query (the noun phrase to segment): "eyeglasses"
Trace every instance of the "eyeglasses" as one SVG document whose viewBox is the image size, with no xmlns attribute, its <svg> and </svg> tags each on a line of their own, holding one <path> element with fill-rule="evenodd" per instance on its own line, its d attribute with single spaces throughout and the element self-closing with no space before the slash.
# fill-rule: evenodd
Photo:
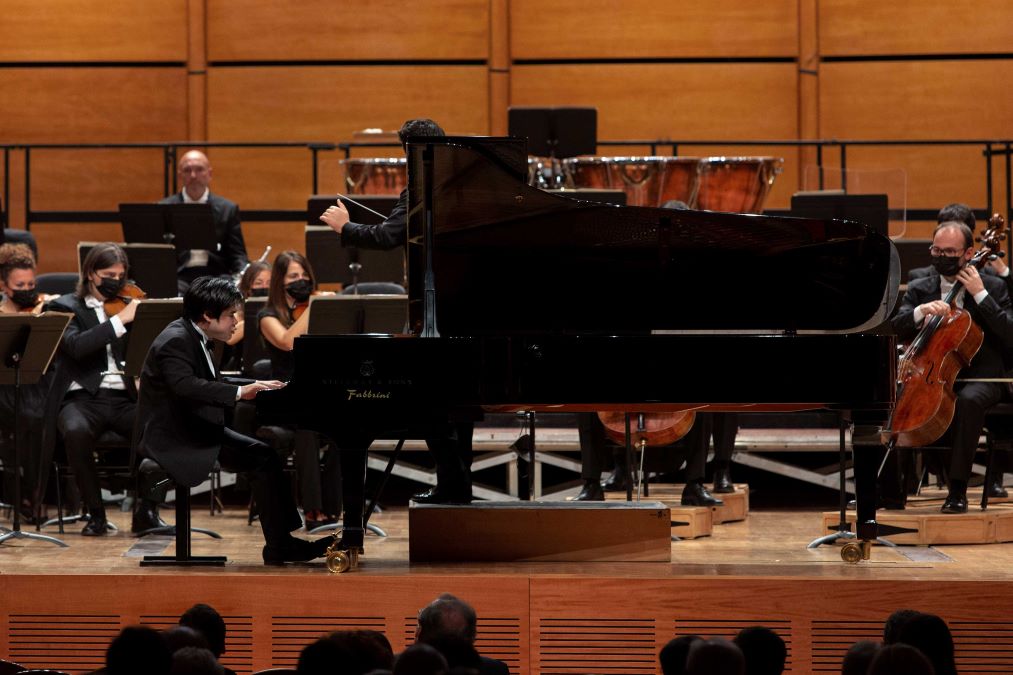
<svg viewBox="0 0 1013 675">
<path fill-rule="evenodd" d="M 930 246 L 929 251 L 932 256 L 936 256 L 957 257 L 963 254 L 963 250 L 955 249 L 951 248 L 941 249 L 935 246 Z"/>
</svg>

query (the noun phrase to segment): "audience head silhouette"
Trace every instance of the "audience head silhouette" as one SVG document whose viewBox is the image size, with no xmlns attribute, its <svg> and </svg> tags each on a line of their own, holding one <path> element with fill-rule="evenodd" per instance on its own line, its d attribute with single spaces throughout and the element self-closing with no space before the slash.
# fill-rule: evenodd
<svg viewBox="0 0 1013 675">
<path fill-rule="evenodd" d="M 469 604 L 450 594 L 444 593 L 419 612 L 416 633 L 416 642 L 429 642 L 430 638 L 444 634 L 457 635 L 466 639 L 471 643 L 475 642 L 477 630 L 477 616 L 475 611 Z"/>
<path fill-rule="evenodd" d="M 177 650 L 173 655 L 170 675 L 224 675 L 224 669 L 210 650 L 204 648 L 188 646 Z"/>
<path fill-rule="evenodd" d="M 140 672 L 149 675 L 168 675 L 171 666 L 172 656 L 166 641 L 160 633 L 151 628 L 142 626 L 127 626 L 111 643 L 106 654 L 106 674 L 111 675 L 135 675 Z"/>
<path fill-rule="evenodd" d="M 689 650 L 685 671 L 686 675 L 745 675 L 745 664 L 742 651 L 730 641 L 720 638 L 714 638 L 709 640 L 703 640 L 693 643 Z"/>
<path fill-rule="evenodd" d="M 447 662 L 443 655 L 433 647 L 423 643 L 417 643 L 408 647 L 397 657 L 393 669 L 393 675 L 443 675 L 449 671 Z"/>
<path fill-rule="evenodd" d="M 787 653 L 785 641 L 771 629 L 761 626 L 744 628 L 735 638 L 734 642 L 742 652 L 745 660 L 745 675 L 780 675 L 784 670 Z"/>
<path fill-rule="evenodd" d="M 896 643 L 891 645 L 886 645 L 879 649 L 872 661 L 868 671 L 868 675 L 938 675 L 928 658 L 917 649 L 907 644 Z"/>
<path fill-rule="evenodd" d="M 659 654 L 659 660 L 663 675 L 682 675 L 685 671 L 688 653 L 691 647 L 694 643 L 703 639 L 699 636 L 695 635 L 679 636 L 671 640 L 663 647 Z"/>
<path fill-rule="evenodd" d="M 227 631 L 225 622 L 219 613 L 212 607 L 206 604 L 198 603 L 185 611 L 178 621 L 180 625 L 194 629 L 204 637 L 210 650 L 219 659 L 225 652 L 226 637 Z"/>
<path fill-rule="evenodd" d="M 901 627 L 913 618 L 920 615 L 921 612 L 911 609 L 898 609 L 891 614 L 887 619 L 884 625 L 883 636 L 883 644 L 892 644 L 897 642 Z"/>
<path fill-rule="evenodd" d="M 911 618 L 901 626 L 897 638 L 897 642 L 912 646 L 917 649 L 928 658 L 933 667 L 935 675 L 956 675 L 956 668 L 954 655 L 954 646 L 952 636 L 947 625 L 939 616 L 932 614 L 921 614 Z"/>
<path fill-rule="evenodd" d="M 851 646 L 844 657 L 842 662 L 841 675 L 866 675 L 872 662 L 880 648 L 880 644 L 872 641 L 860 641 Z"/>
</svg>

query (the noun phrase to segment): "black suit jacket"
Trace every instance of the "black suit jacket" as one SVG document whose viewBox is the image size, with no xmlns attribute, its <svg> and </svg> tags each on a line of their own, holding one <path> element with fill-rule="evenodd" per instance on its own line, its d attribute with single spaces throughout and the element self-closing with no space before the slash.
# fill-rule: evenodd
<svg viewBox="0 0 1013 675">
<path fill-rule="evenodd" d="M 58 353 L 57 373 L 53 387 L 52 394 L 62 397 L 72 382 L 76 382 L 93 395 L 97 394 L 105 371 L 108 367 L 106 346 L 111 344 L 114 360 L 122 366 L 125 360 L 129 332 L 118 339 L 109 320 L 100 323 L 94 309 L 87 307 L 84 300 L 75 294 L 67 294 L 52 301 L 46 306 L 46 310 L 74 314 L 62 337 Z M 131 377 L 123 377 L 128 393 L 136 394 Z"/>
<path fill-rule="evenodd" d="M 369 225 L 349 222 L 342 228 L 341 239 L 342 245 L 373 249 L 389 250 L 405 244 L 406 240 L 407 210 L 408 202 L 407 189 L 403 189 L 395 206 L 389 215 L 382 223 Z"/>
<path fill-rule="evenodd" d="M 142 370 L 138 406 L 139 439 L 138 452 L 156 461 L 181 485 L 194 487 L 206 479 L 220 451 L 224 435 L 226 410 L 236 407 L 236 386 L 218 382 L 207 363 L 200 337 L 188 319 L 182 318 L 171 322 L 154 341 L 148 353 Z"/>
<path fill-rule="evenodd" d="M 208 266 L 213 275 L 233 274 L 238 273 L 249 262 L 241 226 L 238 206 L 234 202 L 209 192 L 208 203 L 211 207 L 215 223 L 218 251 L 210 251 Z M 176 204 L 185 203 L 181 192 L 164 199 L 158 203 L 167 204 Z M 180 250 L 178 254 L 178 263 L 181 269 L 190 258 L 190 250 Z"/>
<path fill-rule="evenodd" d="M 981 275 L 988 294 L 979 306 L 965 290 L 963 306 L 984 332 L 983 344 L 969 366 L 962 371 L 962 376 L 985 377 L 999 377 L 1006 373 L 1002 355 L 1013 343 L 1013 311 L 1006 283 L 994 275 Z M 909 283 L 900 308 L 892 321 L 895 332 L 902 341 L 909 341 L 917 334 L 919 327 L 914 324 L 913 311 L 919 305 L 940 298 L 940 278 L 937 273 L 929 276 L 916 279 Z"/>
</svg>

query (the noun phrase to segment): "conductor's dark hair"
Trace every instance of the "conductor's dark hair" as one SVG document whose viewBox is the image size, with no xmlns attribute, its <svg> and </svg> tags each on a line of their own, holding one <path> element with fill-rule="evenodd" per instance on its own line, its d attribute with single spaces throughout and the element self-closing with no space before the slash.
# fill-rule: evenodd
<svg viewBox="0 0 1013 675">
<path fill-rule="evenodd" d="M 662 208 L 678 210 L 689 210 L 689 206 L 684 202 L 680 200 L 673 199 L 667 201 L 661 205 Z"/>
<path fill-rule="evenodd" d="M 943 207 L 939 212 L 937 218 L 938 223 L 953 221 L 961 222 L 968 226 L 972 232 L 976 229 L 976 220 L 973 211 L 968 205 L 961 203 L 952 203 Z"/>
<path fill-rule="evenodd" d="M 234 283 L 227 279 L 216 277 L 205 276 L 196 278 L 184 295 L 183 306 L 183 313 L 186 318 L 195 323 L 201 321 L 206 314 L 214 318 L 218 318 L 226 310 L 242 303 L 243 297 Z"/>
<path fill-rule="evenodd" d="M 179 619 L 179 625 L 191 628 L 200 633 L 206 640 L 209 648 L 216 657 L 220 657 L 225 651 L 227 629 L 225 622 L 219 613 L 212 607 L 203 603 L 198 603 L 184 612 Z"/>
<path fill-rule="evenodd" d="M 463 637 L 473 644 L 477 633 L 477 616 L 473 606 L 448 593 L 444 593 L 420 611 L 418 617 L 418 641 L 425 642 L 438 635 L 457 635 Z"/>
<path fill-rule="evenodd" d="M 427 118 L 419 118 L 406 121 L 401 127 L 398 132 L 398 136 L 401 143 L 404 147 L 409 137 L 420 137 L 424 136 L 441 137 L 446 135 L 443 129 L 434 120 Z"/>
<path fill-rule="evenodd" d="M 972 231 L 965 223 L 958 221 L 947 221 L 938 224 L 933 233 L 933 239 L 940 230 L 949 229 L 957 229 L 963 236 L 965 245 L 964 246 L 965 250 L 974 246 L 974 236 Z"/>
<path fill-rule="evenodd" d="M 90 294 L 89 283 L 89 276 L 96 271 L 109 268 L 119 263 L 123 264 L 127 274 L 129 274 L 129 262 L 125 252 L 119 245 L 109 242 L 97 244 L 87 253 L 81 265 L 80 276 L 76 291 L 77 297 L 86 298 Z"/>
</svg>

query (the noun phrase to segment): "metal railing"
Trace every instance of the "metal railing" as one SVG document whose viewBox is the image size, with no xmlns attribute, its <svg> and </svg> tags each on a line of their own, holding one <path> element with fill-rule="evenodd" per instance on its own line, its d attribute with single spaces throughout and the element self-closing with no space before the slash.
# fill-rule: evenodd
<svg viewBox="0 0 1013 675">
<path fill-rule="evenodd" d="M 8 144 L 0 145 L 3 151 L 3 196 L 2 225 L 7 226 L 11 192 L 10 181 L 11 153 L 17 151 L 24 152 L 24 192 L 23 199 L 25 229 L 30 230 L 33 223 L 57 222 L 119 222 L 119 216 L 117 211 L 75 210 L 33 211 L 31 196 L 33 150 L 111 150 L 162 149 L 162 195 L 166 197 L 178 191 L 176 168 L 177 156 L 180 148 L 286 149 L 291 148 L 306 148 L 311 166 L 311 195 L 317 192 L 319 180 L 319 153 L 323 151 L 335 151 L 336 144 L 328 142 L 294 141 L 290 142 L 195 142 L 109 143 L 49 144 Z M 297 221 L 305 219 L 305 210 L 277 209 L 262 209 L 258 210 L 244 210 L 243 219 L 250 221 Z"/>
<path fill-rule="evenodd" d="M 350 158 L 352 150 L 358 148 L 401 148 L 397 141 L 352 141 L 336 143 L 319 141 L 279 142 L 174 142 L 148 143 L 36 144 L 12 144 L 0 145 L 3 152 L 3 209 L 0 216 L 5 227 L 10 203 L 10 173 L 11 153 L 18 150 L 24 152 L 24 200 L 25 228 L 29 230 L 34 222 L 118 222 L 118 214 L 114 211 L 80 210 L 32 211 L 31 200 L 32 155 L 34 150 L 162 149 L 162 186 L 164 197 L 177 191 L 175 167 L 179 148 L 230 148 L 237 149 L 306 148 L 311 166 L 310 194 L 316 194 L 319 186 L 319 156 L 321 152 L 342 151 L 345 158 Z M 995 211 L 994 176 L 993 158 L 1004 158 L 1005 198 L 1005 215 L 1008 222 L 1013 216 L 1013 174 L 1010 167 L 1013 154 L 1013 139 L 989 139 L 851 140 L 837 139 L 783 140 L 760 139 L 722 140 L 625 139 L 598 141 L 598 146 L 606 148 L 649 147 L 651 155 L 657 155 L 661 148 L 675 156 L 683 147 L 758 147 L 815 148 L 819 188 L 824 190 L 826 171 L 830 165 L 824 163 L 826 150 L 838 149 L 836 167 L 840 171 L 841 189 L 847 190 L 848 149 L 861 147 L 944 146 L 980 146 L 985 163 L 986 206 L 974 209 L 977 216 L 986 218 Z M 244 221 L 303 221 L 306 216 L 305 211 L 297 209 L 252 209 L 243 211 Z M 908 214 L 913 220 L 935 220 L 935 211 L 927 209 L 909 209 Z"/>
</svg>

